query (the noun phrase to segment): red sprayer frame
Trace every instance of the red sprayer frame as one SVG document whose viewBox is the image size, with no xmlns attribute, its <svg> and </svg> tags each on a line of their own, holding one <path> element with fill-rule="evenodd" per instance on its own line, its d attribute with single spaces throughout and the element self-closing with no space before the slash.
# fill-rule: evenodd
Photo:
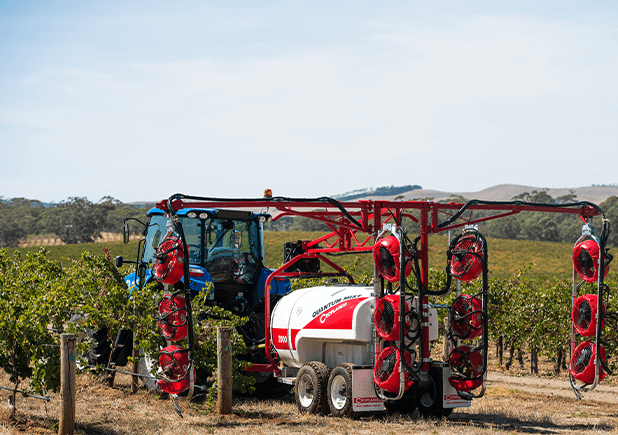
<svg viewBox="0 0 618 435">
<path fill-rule="evenodd" d="M 535 204 L 518 201 L 512 202 L 498 202 L 470 201 L 466 203 L 440 203 L 428 201 L 387 201 L 365 200 L 350 202 L 340 202 L 327 198 L 310 199 L 274 198 L 244 199 L 221 199 L 176 195 L 159 203 L 157 207 L 167 212 L 170 201 L 175 211 L 185 208 L 261 209 L 265 212 L 272 208 L 281 213 L 273 217 L 274 222 L 284 216 L 299 216 L 323 222 L 330 228 L 331 232 L 313 241 L 303 242 L 304 253 L 293 258 L 271 273 L 265 282 L 264 302 L 265 308 L 265 352 L 270 364 L 254 364 L 247 370 L 259 372 L 280 372 L 270 351 L 271 346 L 270 333 L 270 285 L 273 278 L 280 277 L 301 277 L 311 274 L 300 272 L 285 272 L 293 263 L 306 258 L 319 258 L 338 272 L 332 275 L 346 276 L 352 284 L 354 279 L 341 268 L 321 254 L 328 253 L 347 253 L 372 251 L 376 236 L 384 223 L 391 221 L 400 222 L 402 217 L 407 217 L 420 224 L 420 242 L 419 257 L 422 285 L 427 289 L 429 285 L 429 272 L 428 257 L 429 235 L 516 214 L 524 211 L 578 214 L 584 221 L 603 213 L 593 204 L 585 202 L 566 204 Z M 429 369 L 429 328 L 422 328 L 421 370 L 426 373 Z M 426 324 L 429 320 L 429 298 L 425 295 L 422 302 L 422 322 Z M 496 211 L 495 215 L 473 218 L 471 213 L 475 210 Z M 420 221 L 410 213 L 414 210 L 420 211 Z M 447 219 L 439 222 L 442 214 Z M 320 242 L 327 246 L 319 247 Z"/>
</svg>

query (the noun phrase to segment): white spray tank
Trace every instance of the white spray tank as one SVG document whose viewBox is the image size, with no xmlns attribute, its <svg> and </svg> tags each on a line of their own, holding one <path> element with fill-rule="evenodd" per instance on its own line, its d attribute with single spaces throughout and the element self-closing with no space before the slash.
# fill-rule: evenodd
<svg viewBox="0 0 618 435">
<path fill-rule="evenodd" d="M 273 309 L 271 320 L 271 341 L 282 363 L 289 367 L 298 368 L 311 361 L 321 361 L 331 368 L 343 363 L 371 366 L 375 355 L 373 338 L 375 299 L 373 286 L 336 284 L 338 285 L 314 287 L 297 290 L 283 297 Z M 430 309 L 430 340 L 436 340 L 438 333 L 437 314 L 435 309 Z"/>
</svg>

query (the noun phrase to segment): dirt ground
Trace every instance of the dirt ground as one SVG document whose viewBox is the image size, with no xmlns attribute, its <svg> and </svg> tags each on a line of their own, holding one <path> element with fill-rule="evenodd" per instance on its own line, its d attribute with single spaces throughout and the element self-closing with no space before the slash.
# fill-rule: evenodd
<svg viewBox="0 0 618 435">
<path fill-rule="evenodd" d="M 604 382 L 580 401 L 576 401 L 566 377 L 522 376 L 524 369 L 513 369 L 508 375 L 495 367 L 489 372 L 486 395 L 472 402 L 472 407 L 456 409 L 447 420 L 424 420 L 416 411 L 409 415 L 399 414 L 374 414 L 355 419 L 336 418 L 327 416 L 301 415 L 297 412 L 293 397 L 287 389 L 281 388 L 270 398 L 259 398 L 235 396 L 233 414 L 223 417 L 209 411 L 204 402 L 182 403 L 183 419 L 174 412 L 171 402 L 143 389 L 135 395 L 130 395 L 130 376 L 117 374 L 115 388 L 110 388 L 95 375 L 83 374 L 78 377 L 76 434 L 110 435 L 133 434 L 261 434 L 284 433 L 313 434 L 464 434 L 578 434 L 582 433 L 599 434 L 618 433 L 618 387 L 614 379 L 610 382 Z M 49 403 L 34 399 L 18 396 L 16 420 L 8 421 L 7 391 L 3 391 L 0 407 L 0 435 L 33 434 L 57 434 L 59 407 L 59 395 L 53 395 Z M 3 373 L 0 377 L 0 385 L 9 386 L 8 379 Z"/>
</svg>

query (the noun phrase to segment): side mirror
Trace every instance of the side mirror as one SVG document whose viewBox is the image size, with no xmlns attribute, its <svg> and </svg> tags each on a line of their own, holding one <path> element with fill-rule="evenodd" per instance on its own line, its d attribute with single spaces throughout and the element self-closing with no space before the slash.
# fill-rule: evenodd
<svg viewBox="0 0 618 435">
<path fill-rule="evenodd" d="M 121 256 L 116 256 L 115 259 L 115 266 L 118 268 L 122 267 L 123 263 L 123 257 Z"/>
<path fill-rule="evenodd" d="M 128 244 L 129 242 L 130 237 L 128 224 L 126 223 L 124 223 L 123 228 L 123 240 L 124 244 Z"/>
</svg>

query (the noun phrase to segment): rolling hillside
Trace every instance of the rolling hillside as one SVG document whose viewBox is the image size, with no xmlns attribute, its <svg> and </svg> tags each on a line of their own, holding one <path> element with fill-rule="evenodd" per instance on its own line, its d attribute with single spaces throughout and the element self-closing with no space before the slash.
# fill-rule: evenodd
<svg viewBox="0 0 618 435">
<path fill-rule="evenodd" d="M 535 190 L 539 191 L 544 190 L 544 188 L 529 186 L 509 184 L 503 184 L 484 189 L 476 192 L 467 192 L 455 191 L 449 192 L 427 189 L 416 189 L 400 194 L 404 200 L 410 200 L 432 198 L 434 202 L 446 199 L 453 195 L 459 195 L 467 199 L 475 199 L 491 201 L 507 201 L 519 194 Z M 589 201 L 598 204 L 604 201 L 609 197 L 614 196 L 618 196 L 618 186 L 590 186 L 590 187 L 555 189 L 547 189 L 547 193 L 554 198 L 570 194 L 572 190 L 578 201 Z M 397 195 L 381 197 L 373 195 L 374 196 L 366 196 L 358 199 L 394 199 Z"/>
</svg>

